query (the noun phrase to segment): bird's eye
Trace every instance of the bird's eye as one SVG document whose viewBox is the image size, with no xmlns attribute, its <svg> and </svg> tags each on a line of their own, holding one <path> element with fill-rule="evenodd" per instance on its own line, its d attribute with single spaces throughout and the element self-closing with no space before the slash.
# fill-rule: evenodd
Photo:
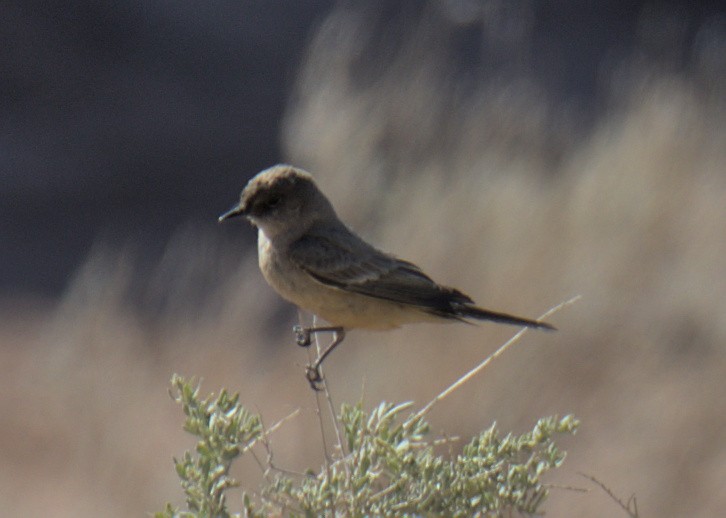
<svg viewBox="0 0 726 518">
<path fill-rule="evenodd" d="M 272 209 L 279 205 L 281 198 L 278 196 L 273 196 L 266 200 L 265 205 L 267 209 Z"/>
</svg>

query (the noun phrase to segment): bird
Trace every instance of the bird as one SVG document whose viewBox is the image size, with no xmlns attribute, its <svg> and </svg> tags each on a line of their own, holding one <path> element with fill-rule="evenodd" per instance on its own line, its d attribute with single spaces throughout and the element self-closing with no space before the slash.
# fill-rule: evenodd
<svg viewBox="0 0 726 518">
<path fill-rule="evenodd" d="M 471 298 L 460 290 L 437 283 L 417 265 L 376 248 L 357 235 L 341 221 L 329 200 L 317 186 L 311 174 L 304 170 L 287 164 L 279 164 L 262 171 L 253 177 L 241 191 L 239 202 L 218 218 L 219 223 L 243 215 L 258 229 L 258 257 L 259 267 L 268 284 L 283 298 L 325 320 L 330 326 L 310 327 L 294 326 L 297 343 L 302 346 L 310 345 L 313 333 L 333 332 L 333 340 L 306 370 L 306 377 L 313 388 L 318 389 L 321 382 L 320 366 L 324 360 L 343 340 L 347 331 L 354 329 L 389 330 L 408 324 L 423 322 L 469 322 L 479 320 L 545 330 L 556 330 L 551 324 L 478 307 Z"/>
</svg>

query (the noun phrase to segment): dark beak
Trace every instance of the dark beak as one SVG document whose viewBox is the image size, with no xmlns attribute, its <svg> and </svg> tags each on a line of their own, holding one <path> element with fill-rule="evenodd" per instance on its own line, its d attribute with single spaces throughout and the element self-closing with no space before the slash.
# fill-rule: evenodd
<svg viewBox="0 0 726 518">
<path fill-rule="evenodd" d="M 219 216 L 218 221 L 220 223 L 228 219 L 239 216 L 244 215 L 244 211 L 240 205 L 236 205 L 228 211 Z"/>
</svg>

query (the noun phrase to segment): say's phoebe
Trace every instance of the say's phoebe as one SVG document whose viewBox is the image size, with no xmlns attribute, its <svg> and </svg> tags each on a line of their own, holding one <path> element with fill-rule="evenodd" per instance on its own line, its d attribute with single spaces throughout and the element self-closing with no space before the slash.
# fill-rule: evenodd
<svg viewBox="0 0 726 518">
<path fill-rule="evenodd" d="M 471 298 L 459 291 L 436 283 L 416 265 L 376 249 L 353 232 L 341 222 L 329 201 L 316 185 L 309 173 L 288 165 L 278 165 L 256 174 L 242 191 L 239 204 L 219 217 L 219 222 L 237 216 L 246 216 L 258 229 L 259 266 L 266 280 L 282 297 L 329 322 L 331 327 L 303 328 L 296 326 L 297 344 L 309 346 L 311 333 L 325 331 L 334 332 L 334 340 L 307 371 L 307 377 L 313 387 L 321 380 L 319 366 L 327 355 L 343 340 L 346 330 L 357 328 L 380 330 L 392 329 L 410 323 L 433 321 L 465 321 L 469 319 L 488 320 L 500 323 L 544 329 L 555 329 L 549 324 L 475 307 Z"/>
</svg>

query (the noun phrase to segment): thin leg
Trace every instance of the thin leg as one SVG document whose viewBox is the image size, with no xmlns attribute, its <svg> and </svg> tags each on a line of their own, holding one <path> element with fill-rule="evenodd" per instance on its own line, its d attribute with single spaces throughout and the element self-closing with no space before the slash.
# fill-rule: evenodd
<svg viewBox="0 0 726 518">
<path fill-rule="evenodd" d="M 321 332 L 332 332 L 334 335 L 333 340 L 320 355 L 312 365 L 308 365 L 306 369 L 306 376 L 311 386 L 315 390 L 320 390 L 319 384 L 323 379 L 320 371 L 320 367 L 325 358 L 345 339 L 345 330 L 341 327 L 330 327 L 326 328 L 312 328 L 305 330 L 310 333 Z"/>
<path fill-rule="evenodd" d="M 299 346 L 306 347 L 311 346 L 311 338 L 313 334 L 321 332 L 343 333 L 343 328 L 339 327 L 314 327 L 306 328 L 300 325 L 295 325 L 293 328 L 296 338 L 296 342 Z"/>
</svg>

